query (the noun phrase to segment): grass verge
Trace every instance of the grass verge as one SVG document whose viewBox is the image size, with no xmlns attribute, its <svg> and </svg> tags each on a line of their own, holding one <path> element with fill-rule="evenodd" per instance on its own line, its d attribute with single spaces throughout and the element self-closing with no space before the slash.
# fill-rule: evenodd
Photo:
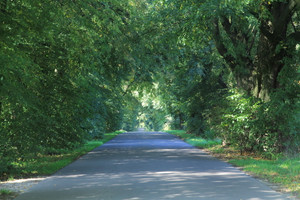
<svg viewBox="0 0 300 200">
<path fill-rule="evenodd" d="M 300 156 L 292 157 L 279 157 L 275 160 L 270 160 L 264 159 L 258 155 L 250 154 L 240 155 L 239 151 L 233 148 L 229 147 L 223 147 L 220 140 L 206 140 L 202 138 L 196 136 L 192 134 L 186 134 L 186 132 L 181 130 L 173 130 L 169 131 L 164 131 L 178 136 L 188 143 L 199 148 L 203 148 L 210 153 L 219 158 L 225 160 L 235 166 L 240 167 L 247 172 L 253 176 L 279 186 L 279 190 L 285 192 L 289 192 L 293 194 L 300 200 Z"/>
<path fill-rule="evenodd" d="M 17 195 L 16 193 L 6 189 L 0 189 L 0 199 L 3 200 L 7 200 L 14 199 Z"/>
<path fill-rule="evenodd" d="M 0 189 L 0 195 L 11 195 L 12 193 L 12 191 L 5 189 Z"/>
<path fill-rule="evenodd" d="M 103 139 L 99 140 L 90 141 L 78 148 L 73 150 L 66 151 L 52 155 L 45 155 L 41 154 L 37 157 L 29 161 L 15 162 L 14 165 L 14 170 L 12 170 L 6 175 L 6 179 L 13 180 L 13 179 L 34 177 L 51 175 L 52 174 L 71 163 L 75 160 L 97 147 L 110 140 L 122 132 L 118 131 L 116 132 L 104 134 Z"/>
<path fill-rule="evenodd" d="M 187 134 L 185 131 L 181 130 L 168 130 L 164 132 L 166 132 L 177 136 L 184 140 L 186 142 L 190 144 L 199 148 L 207 148 L 212 147 L 216 145 L 220 145 L 222 141 L 219 139 L 205 139 L 192 134 Z"/>
</svg>

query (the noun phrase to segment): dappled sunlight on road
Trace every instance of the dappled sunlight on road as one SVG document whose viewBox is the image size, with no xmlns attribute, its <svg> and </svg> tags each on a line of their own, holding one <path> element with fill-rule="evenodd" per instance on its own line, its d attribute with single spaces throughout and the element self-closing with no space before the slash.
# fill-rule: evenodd
<svg viewBox="0 0 300 200">
<path fill-rule="evenodd" d="M 89 174 L 83 175 L 83 174 L 63 176 L 55 176 L 56 180 L 61 179 L 61 185 L 55 185 L 57 192 L 62 192 L 74 191 L 82 193 L 89 193 L 97 191 L 94 195 L 96 197 L 98 193 L 104 195 L 108 191 L 114 191 L 119 193 L 118 198 L 114 197 L 114 199 L 122 199 L 121 194 L 126 194 L 126 196 L 133 196 L 133 198 L 123 198 L 126 199 L 147 199 L 147 195 L 159 195 L 159 199 L 197 199 L 201 198 L 208 199 L 224 199 L 238 188 L 240 184 L 249 184 L 248 177 L 239 172 L 217 172 L 213 171 L 209 172 L 185 171 L 145 171 L 140 173 L 130 172 L 109 173 Z M 277 195 L 263 190 L 259 190 L 259 187 L 250 184 L 247 188 L 242 188 L 244 192 L 248 193 L 254 190 L 264 196 L 264 199 L 276 199 Z M 70 181 L 70 178 L 73 183 L 70 187 L 66 187 L 63 183 Z M 90 194 L 85 198 L 93 196 Z M 74 199 L 80 199 L 79 196 Z M 224 188 L 228 189 L 224 192 Z"/>
<path fill-rule="evenodd" d="M 207 200 L 214 199 L 239 199 L 252 200 L 256 199 L 273 200 L 286 199 L 279 193 L 274 192 L 260 182 L 243 173 L 225 162 L 221 162 L 204 152 L 185 143 L 171 135 L 164 133 L 135 132 L 120 135 L 110 142 L 96 149 L 65 168 L 50 178 L 38 185 L 30 195 L 31 200 L 38 199 L 42 196 L 48 198 L 41 198 L 46 200 L 50 199 L 61 200 L 71 199 L 106 200 L 162 200 L 166 199 L 193 200 L 203 199 Z M 16 200 L 22 200 L 26 199 L 26 193 L 24 197 Z"/>
<path fill-rule="evenodd" d="M 107 191 L 118 193 L 119 194 L 114 194 L 112 199 L 148 199 L 149 195 L 157 198 L 154 199 L 231 199 L 226 197 L 235 192 L 239 185 L 244 184 L 248 187 L 241 188 L 238 193 L 242 192 L 251 194 L 251 189 L 264 198 L 244 198 L 247 199 L 281 199 L 276 193 L 259 189 L 259 185 L 257 185 L 250 183 L 252 181 L 249 177 L 238 171 L 233 171 L 229 168 L 229 172 L 218 172 L 213 170 L 205 172 L 193 171 L 153 171 L 127 172 L 109 173 L 88 174 L 84 175 L 83 174 L 62 176 L 56 176 L 55 179 L 57 180 L 61 179 L 61 185 L 56 185 L 58 193 L 64 193 L 69 191 L 88 194 L 87 196 L 83 196 L 74 197 L 74 199 L 79 199 L 85 197 L 85 199 L 102 194 L 106 197 L 102 199 L 111 199 L 105 195 Z M 72 181 L 73 184 L 69 187 L 65 187 L 64 183 L 70 181 L 70 179 L 77 179 Z M 122 198 L 126 196 L 132 196 L 128 198 Z"/>
</svg>

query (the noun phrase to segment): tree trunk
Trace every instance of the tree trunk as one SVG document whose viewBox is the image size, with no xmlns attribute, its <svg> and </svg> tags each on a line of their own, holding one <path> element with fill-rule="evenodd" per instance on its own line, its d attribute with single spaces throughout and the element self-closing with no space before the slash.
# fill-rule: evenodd
<svg viewBox="0 0 300 200">
<path fill-rule="evenodd" d="M 260 23 L 260 35 L 258 47 L 257 52 L 257 56 L 255 78 L 255 86 L 253 91 L 253 95 L 266 101 L 270 100 L 270 93 L 281 86 L 278 80 L 278 76 L 280 72 L 284 66 L 284 58 L 288 55 L 287 48 L 288 50 L 287 39 L 288 24 L 291 23 L 292 16 L 294 12 L 289 2 L 281 3 L 283 2 L 275 2 L 271 5 L 266 6 L 272 16 L 268 19 L 262 19 Z"/>
<path fill-rule="evenodd" d="M 179 115 L 179 125 L 181 130 L 185 129 L 184 128 L 183 124 L 184 124 L 183 114 L 181 112 Z"/>
<path fill-rule="evenodd" d="M 260 21 L 260 25 L 258 28 L 260 34 L 258 40 L 255 32 L 251 31 L 252 27 L 247 21 L 241 19 L 237 16 L 220 16 L 214 20 L 213 35 L 217 50 L 221 54 L 231 70 L 236 80 L 237 87 L 242 89 L 248 94 L 250 94 L 265 101 L 269 101 L 271 93 L 281 86 L 277 78 L 284 65 L 284 59 L 293 51 L 294 47 L 289 46 L 288 40 L 291 38 L 297 41 L 300 40 L 300 34 L 296 31 L 289 36 L 287 35 L 288 31 L 288 26 L 292 21 L 292 17 L 295 12 L 296 6 L 298 4 L 293 4 L 293 0 L 285 2 L 279 2 L 267 3 L 263 5 L 265 11 L 267 9 L 271 16 L 266 17 L 259 13 L 252 14 Z M 256 55 L 251 55 L 252 50 L 256 50 Z M 231 43 L 232 44 L 228 46 L 228 38 Z M 231 45 L 232 45 L 234 49 L 229 49 Z M 252 44 L 256 41 L 256 46 Z M 227 43 L 223 42 L 227 40 Z"/>
</svg>

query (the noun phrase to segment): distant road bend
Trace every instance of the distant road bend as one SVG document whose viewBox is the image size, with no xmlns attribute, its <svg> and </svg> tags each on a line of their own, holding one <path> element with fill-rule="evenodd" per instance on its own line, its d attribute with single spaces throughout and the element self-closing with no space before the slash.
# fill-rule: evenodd
<svg viewBox="0 0 300 200">
<path fill-rule="evenodd" d="M 140 131 L 121 134 L 109 142 L 99 147 L 35 186 L 25 193 L 16 198 L 16 200 L 127 200 L 168 200 L 172 199 L 181 200 L 197 200 L 201 199 L 208 200 L 279 200 L 290 199 L 286 195 L 276 192 L 261 182 L 249 176 L 228 164 L 217 159 L 169 134 L 160 132 L 147 132 L 140 130 Z"/>
</svg>

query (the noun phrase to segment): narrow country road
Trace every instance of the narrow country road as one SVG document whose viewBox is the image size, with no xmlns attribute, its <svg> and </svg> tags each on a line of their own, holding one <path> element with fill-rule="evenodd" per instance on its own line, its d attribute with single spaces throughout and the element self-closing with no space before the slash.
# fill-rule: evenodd
<svg viewBox="0 0 300 200">
<path fill-rule="evenodd" d="M 144 132 L 140 131 L 121 134 L 114 139 L 89 153 L 44 181 L 33 187 L 27 192 L 19 196 L 16 200 L 127 200 L 167 200 L 171 199 L 184 200 L 198 200 L 200 199 L 211 200 L 279 200 L 288 199 L 288 197 L 274 191 L 259 181 L 243 173 L 225 162 L 220 161 L 193 147 L 170 134 L 157 132 Z"/>
</svg>

